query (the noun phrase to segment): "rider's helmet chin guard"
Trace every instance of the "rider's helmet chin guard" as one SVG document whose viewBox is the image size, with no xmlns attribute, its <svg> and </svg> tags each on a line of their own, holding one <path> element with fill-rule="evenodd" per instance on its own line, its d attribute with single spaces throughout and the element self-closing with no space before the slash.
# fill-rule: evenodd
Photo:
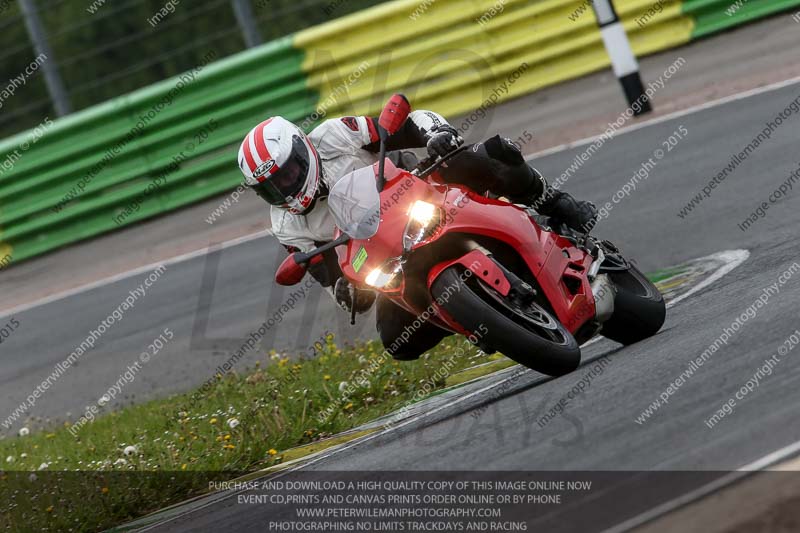
<svg viewBox="0 0 800 533">
<path fill-rule="evenodd" d="M 301 214 L 311 206 L 319 189 L 322 171 L 318 153 L 307 137 L 297 126 L 281 117 L 273 117 L 259 124 L 248 133 L 240 147 L 238 157 L 239 166 L 245 177 L 245 183 L 269 204 L 286 208 L 292 213 Z"/>
</svg>

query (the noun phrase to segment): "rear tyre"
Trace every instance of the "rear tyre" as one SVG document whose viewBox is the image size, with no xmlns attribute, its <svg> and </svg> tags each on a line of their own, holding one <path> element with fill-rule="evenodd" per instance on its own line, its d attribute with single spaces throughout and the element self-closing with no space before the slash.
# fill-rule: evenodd
<svg viewBox="0 0 800 533">
<path fill-rule="evenodd" d="M 662 295 L 652 282 L 642 273 L 632 264 L 629 271 L 609 273 L 609 276 L 616 286 L 617 292 L 614 302 L 614 311 L 612 317 L 602 325 L 601 335 L 624 345 L 630 345 L 655 335 L 660 330 L 664 323 L 666 315 L 666 306 Z"/>
<path fill-rule="evenodd" d="M 443 309 L 463 328 L 480 336 L 479 344 L 496 350 L 525 366 L 547 375 L 558 376 L 574 371 L 580 365 L 581 355 L 580 348 L 571 333 L 543 307 L 535 303 L 528 304 L 524 309 L 517 307 L 474 276 L 463 282 L 463 267 L 453 266 L 444 270 L 433 283 L 431 289 L 433 298 L 440 302 Z"/>
</svg>

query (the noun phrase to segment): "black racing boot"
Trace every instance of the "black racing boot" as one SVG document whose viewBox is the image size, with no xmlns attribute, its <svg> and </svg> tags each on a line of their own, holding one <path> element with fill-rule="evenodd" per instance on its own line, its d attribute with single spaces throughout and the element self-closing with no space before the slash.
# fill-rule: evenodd
<svg viewBox="0 0 800 533">
<path fill-rule="evenodd" d="M 523 203 L 531 207 L 541 214 L 552 218 L 566 225 L 572 229 L 584 233 L 589 233 L 596 223 L 598 214 L 596 207 L 592 202 L 577 200 L 569 194 L 554 188 L 550 186 L 537 170 L 531 167 L 536 177 L 542 184 L 540 194 L 527 198 Z"/>
<path fill-rule="evenodd" d="M 538 210 L 539 213 L 553 218 L 564 223 L 572 229 L 584 233 L 589 233 L 596 224 L 598 215 L 596 207 L 592 202 L 577 200 L 568 193 L 551 188 L 548 188 L 547 192 L 549 196 L 548 200 L 542 203 Z"/>
</svg>

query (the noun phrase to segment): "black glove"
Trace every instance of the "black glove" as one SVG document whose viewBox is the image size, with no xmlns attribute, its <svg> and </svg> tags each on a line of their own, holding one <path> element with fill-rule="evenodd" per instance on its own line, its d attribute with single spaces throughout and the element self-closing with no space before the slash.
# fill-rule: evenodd
<svg viewBox="0 0 800 533">
<path fill-rule="evenodd" d="M 337 302 L 346 312 L 351 312 L 354 299 L 355 299 L 355 311 L 360 314 L 368 311 L 374 302 L 376 297 L 374 291 L 353 288 L 349 282 L 344 277 L 340 277 L 336 282 L 334 288 L 334 296 Z"/>
<path fill-rule="evenodd" d="M 464 141 L 455 129 L 448 125 L 440 125 L 428 134 L 427 147 L 428 154 L 432 157 L 442 157 L 446 155 L 463 144 Z"/>
</svg>

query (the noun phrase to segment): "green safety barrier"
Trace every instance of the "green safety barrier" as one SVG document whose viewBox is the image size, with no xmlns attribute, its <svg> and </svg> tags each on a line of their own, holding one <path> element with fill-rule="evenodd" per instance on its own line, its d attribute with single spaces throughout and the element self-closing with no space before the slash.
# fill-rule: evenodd
<svg viewBox="0 0 800 533">
<path fill-rule="evenodd" d="M 411 95 L 414 107 L 435 109 L 450 117 L 487 105 L 487 94 L 493 104 L 610 66 L 587 0 L 436 0 L 395 0 L 217 61 L 213 49 L 195 70 L 54 121 L 0 142 L 0 264 L 24 259 L 149 218 L 233 189 L 242 180 L 234 160 L 239 143 L 250 128 L 268 116 L 279 115 L 309 128 L 330 115 L 375 113 L 389 94 L 399 90 Z M 649 54 L 798 5 L 798 0 L 631 0 L 615 0 L 637 56 Z M 493 89 L 506 82 L 507 90 L 501 93 Z"/>
<path fill-rule="evenodd" d="M 0 256 L 10 255 L 15 262 L 195 202 L 231 189 L 238 183 L 234 149 L 256 118 L 272 112 L 298 121 L 308 114 L 319 97 L 308 88 L 300 67 L 303 53 L 294 48 L 289 37 L 220 61 L 211 63 L 184 74 L 39 127 L 0 142 L 0 171 L 4 161 L 13 161 L 12 167 L 0 175 Z"/>
<path fill-rule="evenodd" d="M 757 19 L 787 10 L 800 5 L 800 1 L 796 0 L 683 0 L 683 11 L 695 19 L 695 28 L 692 34 L 692 38 L 699 38 L 735 27 Z"/>
</svg>

